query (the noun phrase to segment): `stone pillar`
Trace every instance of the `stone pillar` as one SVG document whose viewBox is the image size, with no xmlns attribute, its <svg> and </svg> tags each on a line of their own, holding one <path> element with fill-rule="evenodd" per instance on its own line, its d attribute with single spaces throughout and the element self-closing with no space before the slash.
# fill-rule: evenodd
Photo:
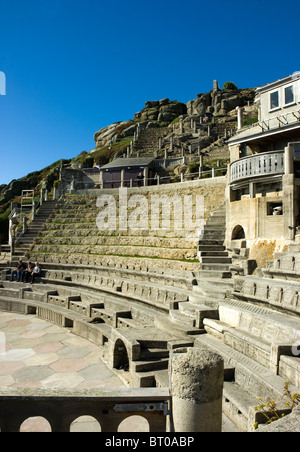
<svg viewBox="0 0 300 452">
<path fill-rule="evenodd" d="M 103 171 L 100 171 L 99 180 L 100 188 L 102 189 L 104 188 L 103 184 L 104 186 L 103 177 Z"/>
<path fill-rule="evenodd" d="M 174 432 L 221 432 L 222 428 L 222 398 L 224 375 L 224 363 L 221 357 L 205 349 L 200 348 L 198 349 L 189 348 L 187 353 L 174 355 L 171 362 L 171 377 L 173 428 Z"/>
<path fill-rule="evenodd" d="M 294 240 L 296 232 L 295 201 L 295 186 L 294 163 L 294 150 L 293 145 L 289 144 L 285 149 L 285 173 L 282 179 L 283 191 L 283 212 L 284 218 L 285 238 L 290 240 Z"/>
<path fill-rule="evenodd" d="M 242 107 L 236 107 L 237 113 L 238 130 L 241 130 L 243 127 L 243 113 L 244 111 Z"/>
<path fill-rule="evenodd" d="M 45 188 L 44 190 L 44 188 L 41 189 L 40 199 L 40 203 L 41 207 L 44 201 Z"/>
<path fill-rule="evenodd" d="M 144 176 L 144 186 L 148 186 L 148 182 L 150 181 L 148 181 L 149 175 L 149 169 L 150 168 L 146 167 L 145 166 L 143 174 Z"/>
<path fill-rule="evenodd" d="M 121 185 L 122 189 L 124 186 L 125 174 L 125 170 L 124 167 L 121 171 Z"/>
<path fill-rule="evenodd" d="M 33 201 L 32 212 L 32 222 L 35 218 L 36 212 L 36 203 L 37 202 Z"/>
<path fill-rule="evenodd" d="M 182 134 L 184 132 L 183 119 L 184 118 L 180 118 L 180 124 L 179 122 L 180 126 L 180 134 Z"/>
<path fill-rule="evenodd" d="M 250 182 L 249 185 L 249 189 L 250 199 L 254 199 L 256 196 L 256 184 L 254 182 Z"/>
<path fill-rule="evenodd" d="M 215 80 L 213 82 L 213 90 L 214 92 L 219 90 L 218 82 L 219 81 Z"/>
<path fill-rule="evenodd" d="M 293 146 L 289 143 L 287 147 L 285 149 L 285 175 L 292 174 L 294 174 L 294 150 Z"/>
<path fill-rule="evenodd" d="M 23 236 L 26 232 L 27 228 L 27 218 L 25 215 L 23 218 Z"/>
<path fill-rule="evenodd" d="M 202 155 L 200 155 L 200 168 L 203 169 L 204 163 L 204 156 Z"/>
</svg>

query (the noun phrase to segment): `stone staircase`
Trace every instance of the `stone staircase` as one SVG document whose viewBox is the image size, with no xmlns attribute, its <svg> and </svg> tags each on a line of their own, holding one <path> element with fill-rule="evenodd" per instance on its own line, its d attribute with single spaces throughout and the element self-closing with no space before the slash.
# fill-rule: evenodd
<svg viewBox="0 0 300 452">
<path fill-rule="evenodd" d="M 198 247 L 198 255 L 200 263 L 200 268 L 193 273 L 197 279 L 197 284 L 194 285 L 187 301 L 179 302 L 170 309 L 169 319 L 170 325 L 164 319 L 164 325 L 158 321 L 157 323 L 160 328 L 167 328 L 171 329 L 171 324 L 175 330 L 180 324 L 180 329 L 190 336 L 194 335 L 205 334 L 205 331 L 203 322 L 205 318 L 216 319 L 220 318 L 218 309 L 220 301 L 225 299 L 227 291 L 232 291 L 234 282 L 231 278 L 231 273 L 229 270 L 231 263 L 231 259 L 228 254 L 224 245 L 225 235 L 225 227 L 226 213 L 224 204 L 211 214 L 204 227 L 204 231 Z"/>
<path fill-rule="evenodd" d="M 224 245 L 226 226 L 226 205 L 224 204 L 212 213 L 205 225 L 203 236 L 198 245 L 198 256 L 200 263 L 202 272 L 201 273 L 201 277 L 206 277 L 215 276 L 225 278 L 230 278 L 231 276 L 230 268 L 232 261 Z"/>
<path fill-rule="evenodd" d="M 48 201 L 43 203 L 35 217 L 35 218 L 29 225 L 24 235 L 20 237 L 16 245 L 14 250 L 14 254 L 12 257 L 12 262 L 16 262 L 18 259 L 26 257 L 32 248 L 35 240 L 41 233 L 44 227 L 46 222 L 55 209 L 57 202 L 55 201 Z"/>
<path fill-rule="evenodd" d="M 150 128 L 140 131 L 139 135 L 137 139 L 134 144 L 133 149 L 136 152 L 141 152 L 144 156 L 150 155 L 155 156 L 155 152 L 159 150 L 159 139 L 165 137 L 170 134 L 171 130 L 167 127 L 161 127 L 159 128 Z"/>
</svg>

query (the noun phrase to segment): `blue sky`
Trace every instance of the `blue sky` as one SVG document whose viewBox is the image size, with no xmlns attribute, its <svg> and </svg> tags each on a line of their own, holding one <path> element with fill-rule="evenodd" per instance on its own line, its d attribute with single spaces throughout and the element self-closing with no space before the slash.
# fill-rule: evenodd
<svg viewBox="0 0 300 452">
<path fill-rule="evenodd" d="M 196 98 L 197 93 L 206 92 L 212 89 L 213 80 L 217 79 L 221 87 L 225 81 L 233 81 L 241 88 L 259 86 L 291 74 L 300 69 L 298 25 L 300 9 L 300 2 L 292 0 L 287 4 L 274 0 L 244 2 L 235 0 L 222 1 L 178 0 L 127 1 L 71 0 L 0 0 L 0 70 L 6 74 L 6 96 L 0 96 L 0 185 L 40 169 L 62 158 L 71 158 L 94 148 L 93 134 L 108 124 L 133 118 L 134 113 L 142 109 L 146 101 L 164 98 L 186 102 Z"/>
</svg>

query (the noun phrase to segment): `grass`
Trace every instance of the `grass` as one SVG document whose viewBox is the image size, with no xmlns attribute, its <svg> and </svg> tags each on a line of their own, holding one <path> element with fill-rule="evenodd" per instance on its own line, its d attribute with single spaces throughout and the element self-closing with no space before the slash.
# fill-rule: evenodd
<svg viewBox="0 0 300 452">
<path fill-rule="evenodd" d="M 157 260 L 168 261 L 173 261 L 187 263 L 199 263 L 199 259 L 172 259 L 155 257 L 151 257 L 139 255 L 114 254 L 112 255 L 97 253 L 87 253 L 87 255 L 91 256 L 112 257 L 130 258 L 145 259 Z M 58 252 L 42 251 L 38 251 L 32 250 L 31 253 L 33 255 L 37 254 L 42 255 L 70 255 L 70 253 L 66 252 Z M 86 254 L 84 253 L 80 253 L 80 255 L 85 256 Z"/>
</svg>

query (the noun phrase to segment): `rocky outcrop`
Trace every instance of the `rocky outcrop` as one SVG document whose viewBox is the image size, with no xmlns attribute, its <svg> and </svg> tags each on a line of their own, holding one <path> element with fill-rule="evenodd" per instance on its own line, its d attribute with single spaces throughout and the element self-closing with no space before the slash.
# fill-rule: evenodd
<svg viewBox="0 0 300 452">
<path fill-rule="evenodd" d="M 105 127 L 96 132 L 94 136 L 96 147 L 103 147 L 109 145 L 113 143 L 121 140 L 123 136 L 122 134 L 124 131 L 132 126 L 135 127 L 132 120 L 122 122 L 118 122 Z M 132 135 L 135 133 L 133 131 Z"/>
<path fill-rule="evenodd" d="M 187 112 L 189 116 L 196 115 L 202 116 L 208 113 L 212 113 L 215 115 L 225 115 L 237 107 L 243 107 L 249 103 L 247 102 L 253 103 L 255 95 L 255 89 L 233 90 L 223 90 L 217 89 L 205 94 L 198 94 L 196 99 L 191 101 L 187 103 Z"/>
<path fill-rule="evenodd" d="M 157 121 L 161 123 L 163 122 L 167 124 L 171 123 L 174 119 L 181 115 L 187 114 L 187 109 L 186 105 L 180 102 L 175 101 L 171 101 L 166 98 L 159 101 L 150 101 L 146 102 L 144 109 L 134 115 L 134 119 L 142 122 L 147 121 Z"/>
<path fill-rule="evenodd" d="M 174 119 L 181 115 L 185 115 L 187 112 L 187 108 L 185 104 L 165 98 L 159 101 L 147 101 L 144 109 L 134 115 L 134 120 L 130 120 L 122 122 L 118 122 L 105 127 L 95 133 L 94 137 L 96 148 L 107 146 L 117 142 L 129 136 L 133 137 L 137 130 L 138 124 L 141 131 L 147 128 L 154 128 L 159 127 L 163 122 L 166 125 L 170 124 Z"/>
</svg>

